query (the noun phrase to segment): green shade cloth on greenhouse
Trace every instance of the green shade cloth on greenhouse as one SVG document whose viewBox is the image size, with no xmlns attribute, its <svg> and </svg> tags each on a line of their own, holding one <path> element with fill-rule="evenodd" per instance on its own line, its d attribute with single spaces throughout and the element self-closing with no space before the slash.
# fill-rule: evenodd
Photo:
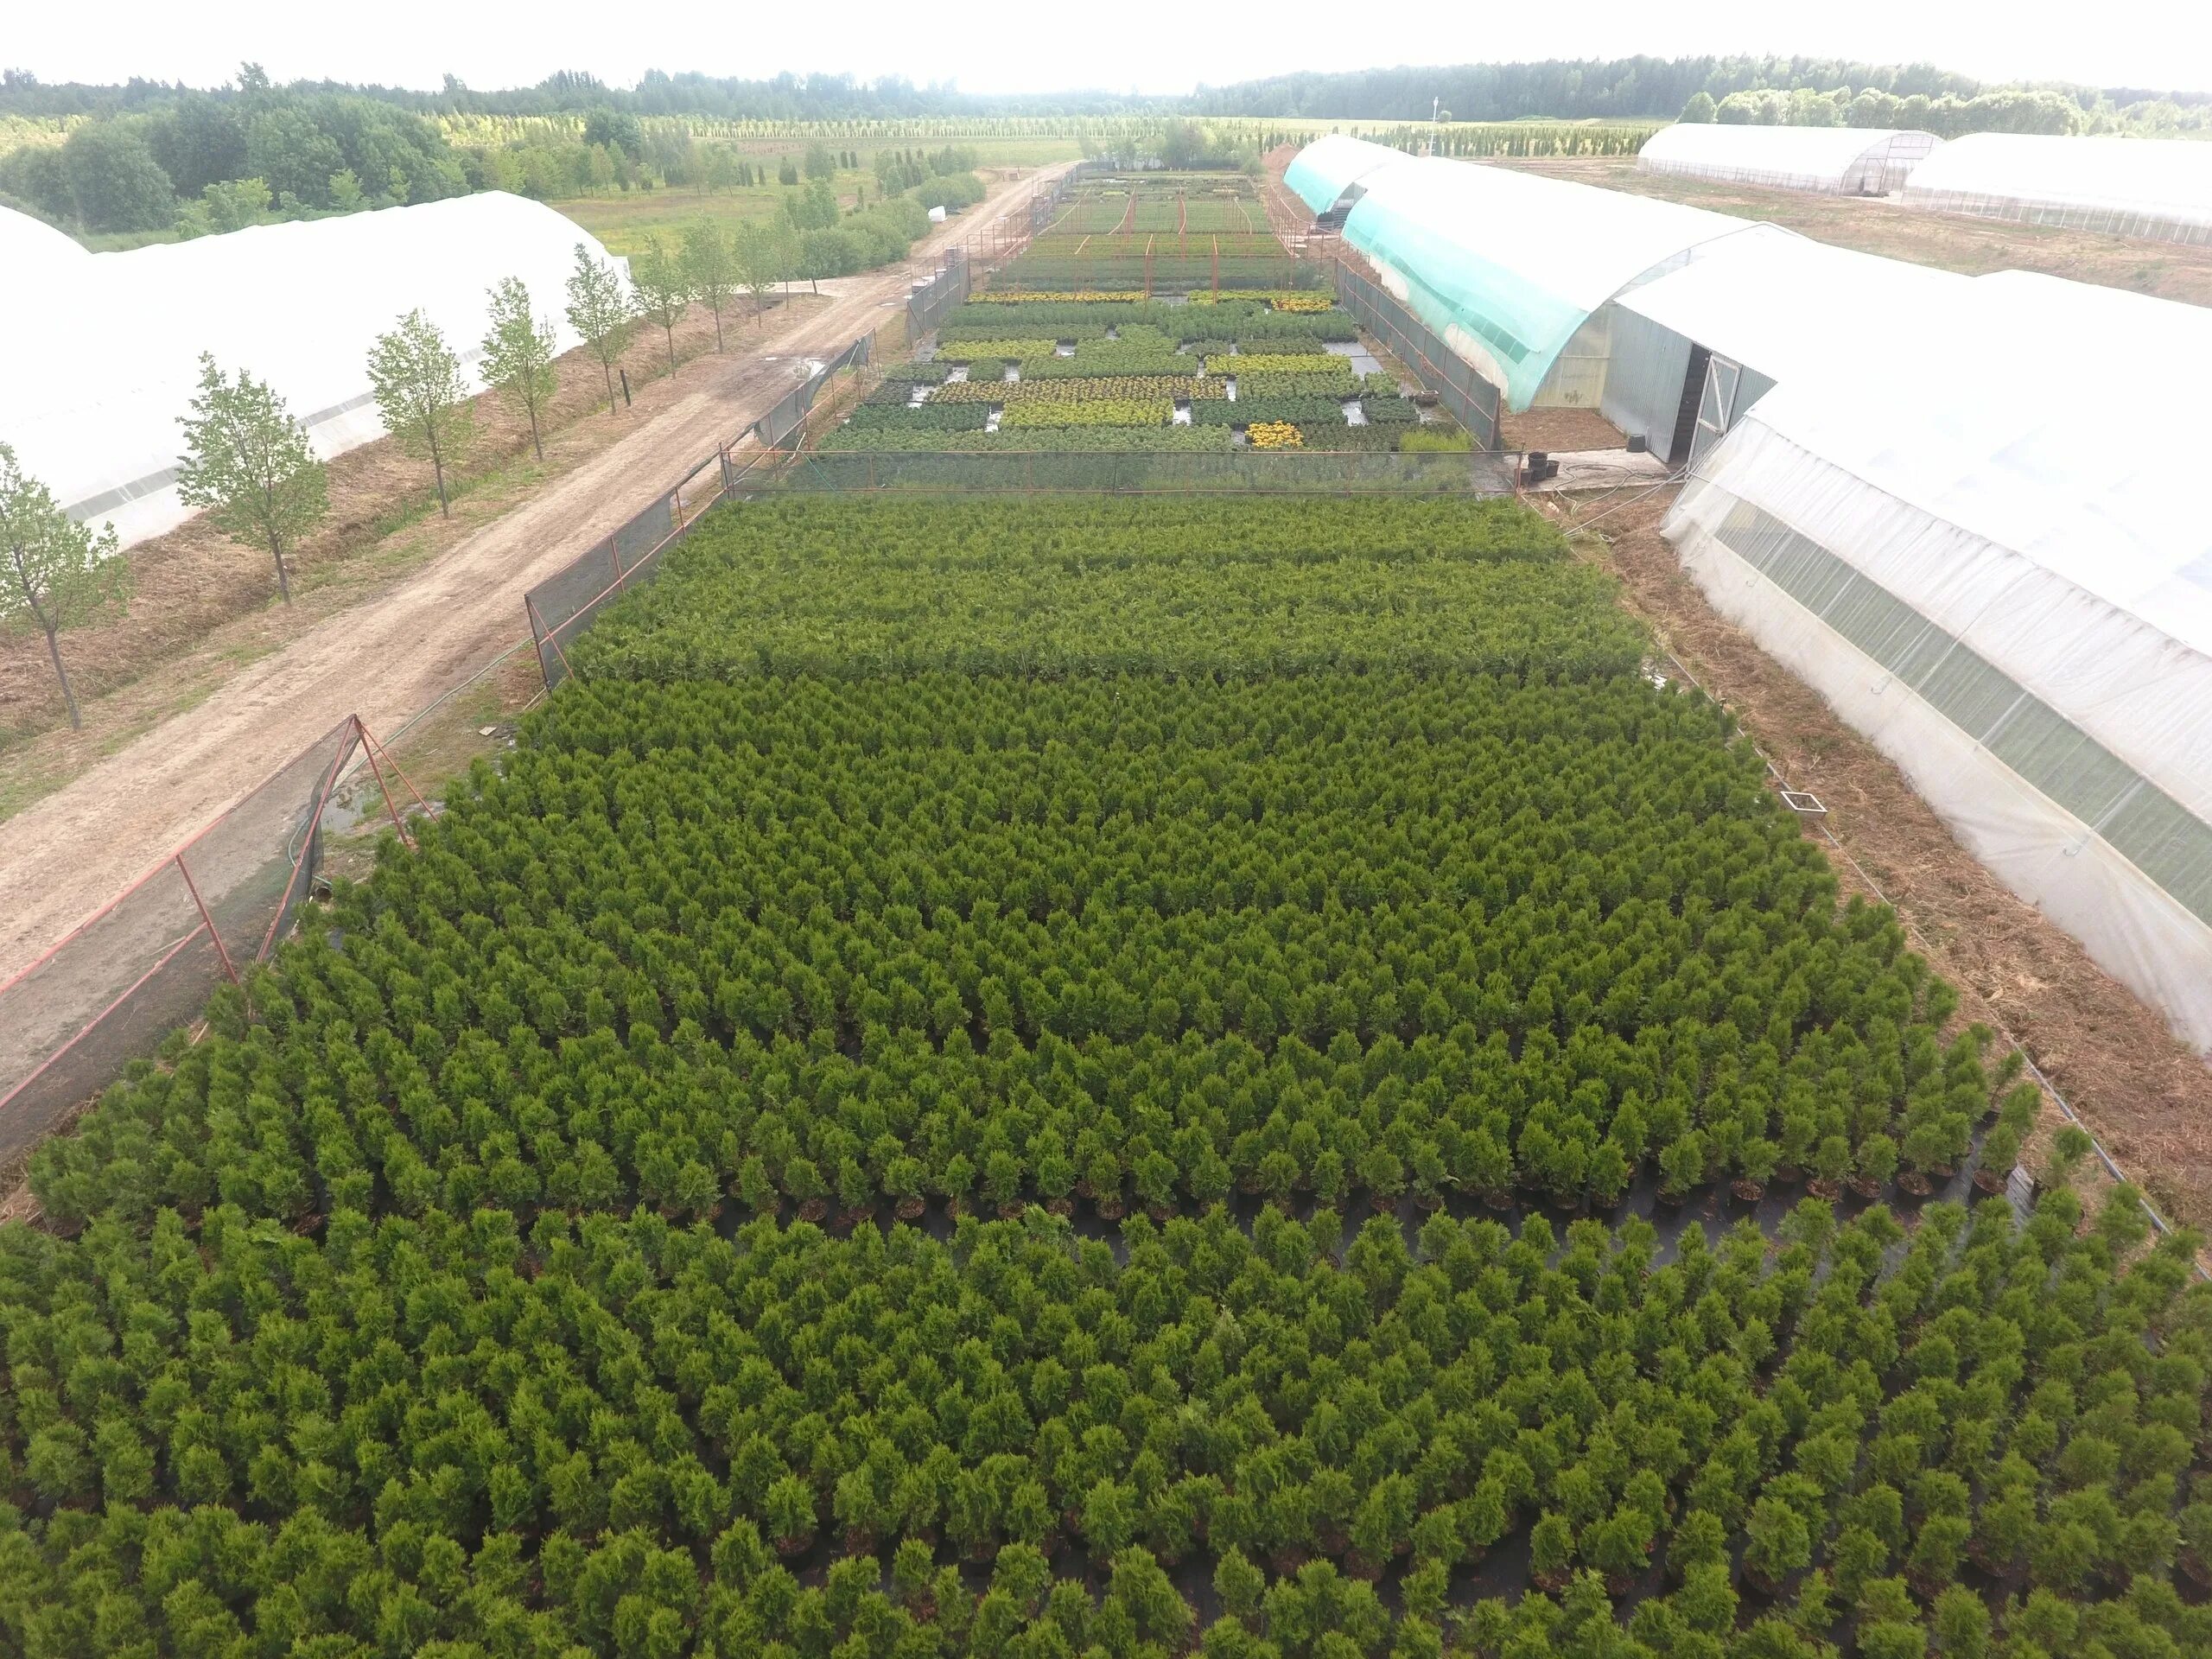
<svg viewBox="0 0 2212 1659">
<path fill-rule="evenodd" d="M 1389 147 L 1333 133 L 1316 140 L 1301 149 L 1285 173 L 1285 184 L 1317 215 L 1325 213 L 1339 201 L 1347 189 L 1376 170 L 1409 160 L 1404 153 Z"/>
<path fill-rule="evenodd" d="M 1640 278 L 1678 264 L 1694 247 L 1750 229 L 1746 220 L 1649 199 L 1448 159 L 1407 157 L 1363 175 L 1361 194 L 1345 221 L 1345 238 L 1381 268 L 1385 283 L 1458 353 L 1504 391 L 1514 410 L 1529 408 L 1559 355 L 1591 314 Z"/>
</svg>

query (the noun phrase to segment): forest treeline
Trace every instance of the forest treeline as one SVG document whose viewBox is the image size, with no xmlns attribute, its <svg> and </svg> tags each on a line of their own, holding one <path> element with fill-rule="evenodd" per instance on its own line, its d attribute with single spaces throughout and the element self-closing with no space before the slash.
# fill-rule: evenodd
<svg viewBox="0 0 2212 1659">
<path fill-rule="evenodd" d="M 1924 65 L 1879 65 L 1833 58 L 1707 55 L 1669 59 L 1638 57 L 1304 72 L 1198 88 L 1186 97 L 1127 95 L 1096 90 L 982 95 L 894 76 L 867 81 L 849 74 L 791 74 L 753 79 L 647 70 L 634 88 L 614 88 L 592 74 L 562 71 L 530 87 L 477 91 L 449 74 L 437 91 L 317 81 L 291 82 L 291 93 L 355 96 L 427 116 L 580 114 L 604 107 L 639 116 L 680 115 L 724 120 L 794 122 L 1001 117 L 1199 114 L 1370 119 L 1426 119 L 1438 101 L 1462 120 L 1624 118 L 1670 119 L 1700 91 L 1719 102 L 1737 92 L 1872 91 L 1897 97 L 1966 99 L 2012 88 Z M 174 104 L 184 88 L 137 78 L 121 86 L 47 85 L 22 70 L 0 73 L 0 116 L 50 118 L 150 111 Z M 2212 93 L 2065 84 L 2053 88 L 2088 113 L 2171 105 L 2180 110 L 2212 108 Z M 215 92 L 235 99 L 247 88 Z"/>
<path fill-rule="evenodd" d="M 491 188 L 555 200 L 661 186 L 726 188 L 766 183 L 760 162 L 724 140 L 789 136 L 794 147 L 862 136 L 897 143 L 902 124 L 972 122 L 1126 148 L 1153 130 L 1196 130 L 1186 116 L 1263 118 L 1285 124 L 1262 142 L 1294 142 L 1326 121 L 1698 120 L 1926 127 L 1948 137 L 1983 130 L 2050 133 L 2202 131 L 2212 126 L 2212 95 L 2081 87 L 1990 86 L 1929 66 L 1881 66 L 1817 58 L 1695 57 L 1410 67 L 1284 75 L 1158 99 L 1084 92 L 982 97 L 948 86 L 830 74 L 747 80 L 649 71 L 633 89 L 613 88 L 591 75 L 564 72 L 529 88 L 477 92 L 450 77 L 437 92 L 301 81 L 280 87 L 252 63 L 232 83 L 209 92 L 140 79 L 122 86 L 46 85 L 20 69 L 0 73 L 0 202 L 89 232 L 220 232 L 268 218 L 416 202 Z M 887 154 L 911 165 L 911 148 L 840 162 L 880 171 Z M 1472 153 L 1522 153 L 1515 144 L 1484 139 Z"/>
<path fill-rule="evenodd" d="M 1885 66 L 1836 59 L 1744 55 L 1470 64 L 1300 73 L 1197 90 L 1192 105 L 1210 114 L 1427 121 L 1440 111 L 1459 121 L 1675 119 L 1695 97 L 1737 112 L 1732 118 L 1799 124 L 1828 124 L 1803 108 L 1811 98 L 1853 107 L 1870 95 L 1893 113 L 1905 105 L 1945 111 L 1960 130 L 2177 130 L 2201 128 L 2212 115 L 2212 93 L 2063 85 L 2029 86 L 1984 83 L 1925 64 Z"/>
<path fill-rule="evenodd" d="M 973 148 L 880 147 L 870 153 L 795 140 L 791 154 L 770 158 L 696 140 L 682 124 L 601 105 L 579 118 L 442 123 L 360 92 L 278 88 L 248 64 L 238 86 L 211 92 L 164 88 L 164 96 L 73 122 L 60 143 L 24 143 L 0 154 L 0 203 L 83 232 L 205 234 L 266 221 L 428 201 L 486 190 L 503 190 L 548 201 L 664 186 L 715 190 L 783 185 L 786 215 L 798 230 L 826 226 L 843 210 L 833 194 L 825 218 L 818 197 L 837 175 L 872 170 L 875 180 L 850 188 L 854 210 L 868 210 L 902 193 L 954 209 L 982 199 Z"/>
</svg>

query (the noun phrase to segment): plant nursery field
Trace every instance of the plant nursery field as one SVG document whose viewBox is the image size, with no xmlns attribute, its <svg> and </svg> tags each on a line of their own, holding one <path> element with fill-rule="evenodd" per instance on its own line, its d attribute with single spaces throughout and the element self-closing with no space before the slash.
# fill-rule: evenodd
<svg viewBox="0 0 2212 1659">
<path fill-rule="evenodd" d="M 572 648 L 573 677 L 370 880 L 310 910 L 299 938 L 34 1160 L 48 1229 L 0 1228 L 0 1649 L 29 1655 L 762 1656 L 766 1659 L 1821 1659 L 1828 1655 L 2182 1659 L 2211 1650 L 2212 1485 L 2203 1476 L 2212 1304 L 2185 1237 L 2153 1243 L 2126 1190 L 2094 1216 L 2062 1184 L 2028 1211 L 1923 1196 L 2012 1161 L 2037 1102 L 1878 908 L 1849 903 L 1717 706 L 1647 673 L 1641 630 L 1546 521 L 1508 500 L 1065 496 L 947 502 L 774 493 L 719 510 Z"/>
<path fill-rule="evenodd" d="M 1351 357 L 1329 347 L 1357 344 L 1359 331 L 1324 293 L 1284 291 L 1194 296 L 1179 303 L 1117 296 L 1028 293 L 983 296 L 957 308 L 942 325 L 929 359 L 893 365 L 844 424 L 823 435 L 817 448 L 829 454 L 948 451 L 1234 453 L 1240 446 L 1391 453 L 1419 428 L 1424 442 L 1465 448 L 1465 436 L 1442 423 L 1422 423 L 1420 408 L 1392 372 L 1357 372 Z"/>
<path fill-rule="evenodd" d="M 1192 172 L 1096 175 L 1087 178 L 1024 252 L 993 278 L 993 289 L 1007 293 L 1134 289 L 1144 294 L 1287 288 L 1300 279 L 1300 268 L 1269 228 L 1265 210 L 1250 180 L 1240 174 Z"/>
</svg>

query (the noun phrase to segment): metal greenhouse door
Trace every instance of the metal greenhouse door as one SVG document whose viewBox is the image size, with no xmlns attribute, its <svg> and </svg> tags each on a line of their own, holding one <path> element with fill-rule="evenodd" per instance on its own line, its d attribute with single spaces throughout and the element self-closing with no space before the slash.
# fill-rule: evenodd
<svg viewBox="0 0 2212 1659">
<path fill-rule="evenodd" d="M 1694 468 L 1709 450 L 1730 428 L 1740 388 L 1742 372 L 1740 365 L 1716 354 L 1709 358 L 1689 461 Z"/>
</svg>

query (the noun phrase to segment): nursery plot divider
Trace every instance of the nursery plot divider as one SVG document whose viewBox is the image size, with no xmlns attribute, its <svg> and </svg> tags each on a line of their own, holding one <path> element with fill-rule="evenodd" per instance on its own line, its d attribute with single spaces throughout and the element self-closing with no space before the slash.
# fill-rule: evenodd
<svg viewBox="0 0 2212 1659">
<path fill-rule="evenodd" d="M 694 466 L 657 499 L 607 537 L 524 594 L 525 611 L 545 684 L 550 690 L 569 675 L 565 651 L 606 602 L 653 577 L 664 550 L 684 537 L 708 506 L 738 490 L 802 434 L 817 398 L 836 374 L 868 366 L 875 356 L 875 334 L 871 331 L 826 361 L 769 411 Z M 733 453 L 749 438 L 760 447 L 741 458 Z"/>
<path fill-rule="evenodd" d="M 1390 294 L 1340 261 L 1334 267 L 1335 292 L 1339 303 L 1414 372 L 1463 424 L 1484 450 L 1496 450 L 1498 443 L 1499 393 Z"/>
<path fill-rule="evenodd" d="M 946 265 L 925 285 L 912 291 L 907 304 L 909 340 L 917 341 L 935 329 L 951 310 L 968 299 L 970 290 L 969 264 L 965 247 L 957 247 L 948 251 Z"/>
<path fill-rule="evenodd" d="M 1287 448 L 1213 454 L 1056 450 L 803 451 L 761 480 L 778 489 L 802 493 L 1154 493 L 1368 494 L 1514 494 L 1517 458 L 1491 452 L 1393 452 Z"/>
</svg>

